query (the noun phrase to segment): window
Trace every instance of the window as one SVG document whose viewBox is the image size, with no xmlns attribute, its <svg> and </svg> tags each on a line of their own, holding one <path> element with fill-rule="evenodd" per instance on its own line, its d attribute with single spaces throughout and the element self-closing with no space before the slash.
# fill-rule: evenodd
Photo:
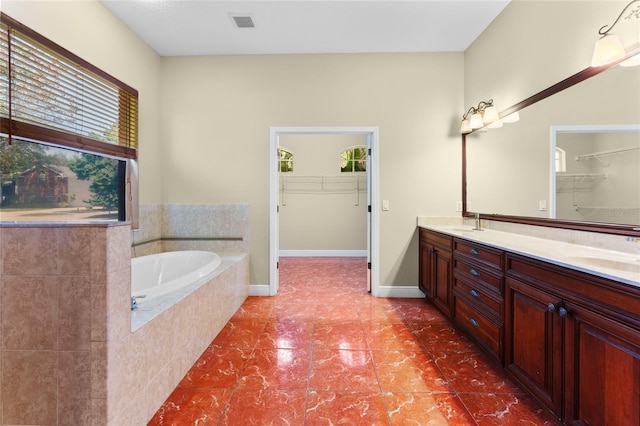
<svg viewBox="0 0 640 426">
<path fill-rule="evenodd" d="M 278 172 L 283 173 L 293 172 L 293 153 L 285 148 L 278 148 Z"/>
<path fill-rule="evenodd" d="M 10 139 L 14 136 L 66 147 L 126 158 L 136 158 L 138 112 L 137 91 L 131 88 L 23 25 L 3 14 L 0 18 L 0 86 L 7 95 L 0 103 L 0 133 L 7 135 Z"/>
<path fill-rule="evenodd" d="M 119 220 L 119 185 L 122 161 L 112 158 L 84 153 L 15 139 L 9 144 L 7 138 L 0 137 L 0 202 L 2 220 L 19 221 L 99 220 Z"/>
<path fill-rule="evenodd" d="M 367 151 L 365 146 L 355 146 L 347 149 L 342 152 L 340 158 L 340 162 L 341 172 L 366 172 Z"/>
<path fill-rule="evenodd" d="M 563 149 L 556 147 L 555 150 L 555 169 L 556 173 L 561 172 L 566 172 L 566 153 Z"/>
<path fill-rule="evenodd" d="M 137 91 L 6 15 L 0 13 L 0 139 L 0 200 L 4 221 L 10 210 L 28 210 L 32 216 L 36 214 L 34 209 L 53 209 L 100 210 L 100 219 L 111 218 L 115 209 L 116 219 L 125 220 L 125 179 L 126 161 L 137 158 L 138 122 L 138 95 Z"/>
</svg>

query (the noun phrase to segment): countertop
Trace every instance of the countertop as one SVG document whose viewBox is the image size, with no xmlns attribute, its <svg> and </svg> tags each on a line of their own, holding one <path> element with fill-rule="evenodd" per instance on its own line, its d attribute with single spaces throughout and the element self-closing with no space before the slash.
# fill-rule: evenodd
<svg viewBox="0 0 640 426">
<path fill-rule="evenodd" d="M 418 226 L 424 228 L 505 250 L 578 271 L 587 273 L 634 286 L 640 288 L 640 256 L 628 253 L 609 250 L 518 234 L 490 229 L 485 229 L 478 231 L 467 225 L 451 225 L 425 223 L 418 220 Z"/>
</svg>

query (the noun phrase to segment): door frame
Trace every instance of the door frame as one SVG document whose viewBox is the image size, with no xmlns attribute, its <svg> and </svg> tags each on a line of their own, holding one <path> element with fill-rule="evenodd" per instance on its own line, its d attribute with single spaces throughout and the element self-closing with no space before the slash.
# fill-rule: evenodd
<svg viewBox="0 0 640 426">
<path fill-rule="evenodd" d="M 367 229 L 369 246 L 368 260 L 371 264 L 369 272 L 370 276 L 371 294 L 377 297 L 379 293 L 379 272 L 380 268 L 379 257 L 380 248 L 379 243 L 380 230 L 379 203 L 379 127 L 270 127 L 270 164 L 269 168 L 270 178 L 270 243 L 269 266 L 269 296 L 277 295 L 279 284 L 278 264 L 279 254 L 279 221 L 278 217 L 279 199 L 278 152 L 280 135 L 335 135 L 356 134 L 365 135 L 370 143 L 371 153 L 367 167 L 367 172 L 369 183 L 367 187 L 368 198 L 370 202 L 371 210 L 368 214 L 370 225 Z"/>
</svg>

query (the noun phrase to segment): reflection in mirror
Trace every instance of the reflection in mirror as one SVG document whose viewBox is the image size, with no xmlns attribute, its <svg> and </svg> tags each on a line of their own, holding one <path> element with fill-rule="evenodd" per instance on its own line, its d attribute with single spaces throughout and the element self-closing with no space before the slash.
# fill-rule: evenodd
<svg viewBox="0 0 640 426">
<path fill-rule="evenodd" d="M 532 104 L 520 110 L 520 122 L 485 132 L 477 131 L 465 136 L 466 172 L 466 213 L 479 212 L 484 216 L 491 215 L 526 218 L 565 219 L 582 223 L 603 223 L 637 225 L 640 202 L 636 187 L 635 196 L 628 195 L 624 203 L 615 202 L 615 207 L 628 209 L 625 214 L 612 212 L 588 213 L 583 209 L 584 216 L 577 217 L 575 213 L 564 217 L 567 209 L 555 205 L 555 180 L 550 154 L 552 128 L 560 126 L 583 126 L 640 125 L 640 67 L 625 67 L 615 66 Z M 601 185 L 600 190 L 609 193 L 606 197 L 614 197 L 620 188 L 612 186 L 611 181 L 605 186 Z M 635 179 L 639 176 L 636 170 Z"/>
<path fill-rule="evenodd" d="M 582 221 L 640 225 L 640 126 L 565 126 L 552 128 L 552 145 L 550 155 L 552 169 L 551 218 Z"/>
</svg>

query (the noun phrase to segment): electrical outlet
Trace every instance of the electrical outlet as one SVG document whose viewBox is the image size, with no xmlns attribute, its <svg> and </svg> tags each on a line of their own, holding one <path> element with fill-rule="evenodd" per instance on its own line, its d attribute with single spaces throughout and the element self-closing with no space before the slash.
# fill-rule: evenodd
<svg viewBox="0 0 640 426">
<path fill-rule="evenodd" d="M 545 200 L 539 200 L 539 210 L 542 211 L 546 211 L 547 209 L 547 201 Z"/>
<path fill-rule="evenodd" d="M 456 212 L 461 212 L 463 207 L 463 205 L 462 201 L 457 201 L 456 206 Z"/>
</svg>

